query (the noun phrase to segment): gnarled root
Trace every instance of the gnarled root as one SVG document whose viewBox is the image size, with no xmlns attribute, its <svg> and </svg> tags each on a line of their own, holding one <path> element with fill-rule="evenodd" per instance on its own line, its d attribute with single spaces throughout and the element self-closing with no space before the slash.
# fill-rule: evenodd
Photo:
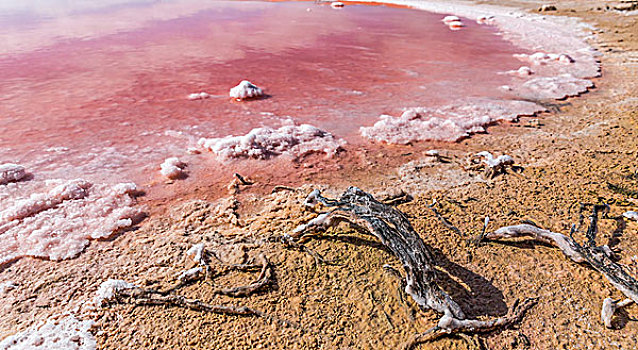
<svg viewBox="0 0 638 350">
<path fill-rule="evenodd" d="M 606 212 L 609 208 L 605 205 L 594 205 L 590 217 L 589 227 L 586 233 L 586 242 L 582 245 L 574 240 L 573 235 L 577 230 L 574 225 L 569 236 L 549 231 L 527 224 L 504 227 L 483 236 L 484 240 L 493 240 L 522 237 L 530 237 L 534 240 L 558 247 L 568 258 L 577 263 L 586 263 L 599 272 L 615 287 L 619 290 L 633 302 L 638 302 L 638 281 L 624 270 L 622 266 L 614 262 L 612 250 L 606 245 L 596 247 L 596 240 L 598 216 L 600 212 Z M 625 301 L 617 304 L 610 299 L 605 299 L 601 313 L 601 318 L 607 327 L 612 328 L 612 318 L 617 308 L 625 306 L 631 303 Z M 581 213 L 581 223 L 584 218 Z"/>
<path fill-rule="evenodd" d="M 445 315 L 441 318 L 436 326 L 425 332 L 414 336 L 404 344 L 403 349 L 408 350 L 419 344 L 432 341 L 442 337 L 458 334 L 479 333 L 484 333 L 513 326 L 521 321 L 527 311 L 536 304 L 538 298 L 528 298 L 519 304 L 517 300 L 508 315 L 498 318 L 487 320 L 461 320 Z"/>
<path fill-rule="evenodd" d="M 485 332 L 508 326 L 520 320 L 526 310 L 535 303 L 527 301 L 520 307 L 515 307 L 511 315 L 491 320 L 468 320 L 459 306 L 437 283 L 439 273 L 435 266 L 434 256 L 430 248 L 416 232 L 405 215 L 396 208 L 377 201 L 369 194 L 355 187 L 351 187 L 337 200 L 329 199 L 322 196 L 318 190 L 313 191 L 306 199 L 306 205 L 311 206 L 320 203 L 332 210 L 324 213 L 306 223 L 297 227 L 291 234 L 284 237 L 286 241 L 293 242 L 308 234 L 323 232 L 342 223 L 346 223 L 358 231 L 378 238 L 402 263 L 406 273 L 406 283 L 405 290 L 423 310 L 430 309 L 443 314 L 438 326 L 428 332 L 413 339 L 411 347 L 415 344 L 453 334 L 481 332 Z"/>
</svg>

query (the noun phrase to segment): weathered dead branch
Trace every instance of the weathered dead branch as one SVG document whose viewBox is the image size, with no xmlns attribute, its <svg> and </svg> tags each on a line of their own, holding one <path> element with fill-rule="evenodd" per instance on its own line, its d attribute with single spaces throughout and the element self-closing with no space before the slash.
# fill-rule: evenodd
<svg viewBox="0 0 638 350">
<path fill-rule="evenodd" d="M 514 307 L 510 315 L 490 320 L 467 320 L 460 307 L 437 283 L 439 273 L 435 267 L 435 259 L 431 250 L 416 232 L 405 215 L 397 209 L 376 200 L 369 194 L 355 187 L 351 187 L 337 200 L 329 199 L 322 196 L 318 190 L 313 191 L 306 199 L 306 205 L 311 206 L 320 203 L 331 209 L 297 228 L 284 239 L 293 242 L 307 234 L 320 233 L 343 222 L 363 233 L 377 237 L 402 263 L 407 276 L 405 290 L 423 310 L 431 309 L 443 315 L 436 326 L 424 334 L 418 335 L 406 345 L 409 349 L 419 343 L 455 334 L 488 332 L 511 325 L 520 320 L 524 314 L 534 303 L 534 299 L 527 300 L 518 307 Z"/>
<path fill-rule="evenodd" d="M 597 246 L 596 241 L 598 219 L 599 213 L 606 213 L 610 208 L 606 205 L 594 205 L 589 220 L 589 226 L 585 235 L 586 241 L 582 245 L 576 242 L 573 236 L 578 230 L 574 224 L 569 236 L 549 231 L 527 224 L 504 227 L 487 234 L 483 238 L 487 240 L 495 240 L 522 237 L 531 237 L 533 240 L 556 246 L 569 258 L 576 263 L 586 263 L 599 272 L 615 287 L 634 302 L 638 302 L 638 281 L 624 270 L 622 266 L 614 261 L 614 254 L 607 245 Z M 612 328 L 611 320 L 616 309 L 631 304 L 627 302 L 617 303 L 610 299 L 604 301 L 601 316 L 606 326 Z M 582 213 L 583 204 L 581 207 L 581 215 L 579 221 L 579 227 L 585 219 Z"/>
<path fill-rule="evenodd" d="M 198 299 L 192 299 L 179 295 L 148 289 L 137 287 L 131 288 L 124 288 L 116 290 L 112 300 L 122 303 L 129 302 L 136 305 L 167 305 L 185 308 L 197 311 L 220 314 L 243 316 L 251 316 L 263 318 L 286 327 L 297 327 L 297 325 L 289 321 L 282 320 L 255 309 L 243 306 L 213 305 L 202 301 Z"/>
</svg>

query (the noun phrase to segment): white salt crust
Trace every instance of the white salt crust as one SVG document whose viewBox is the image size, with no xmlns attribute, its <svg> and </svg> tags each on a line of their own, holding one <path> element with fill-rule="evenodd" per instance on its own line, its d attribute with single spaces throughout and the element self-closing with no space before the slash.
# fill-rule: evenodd
<svg viewBox="0 0 638 350">
<path fill-rule="evenodd" d="M 209 98 L 210 96 L 208 93 L 204 92 L 201 92 L 197 93 L 193 93 L 189 94 L 187 98 L 190 100 L 199 100 Z"/>
<path fill-rule="evenodd" d="M 483 158 L 483 162 L 490 168 L 495 168 L 500 167 L 506 165 L 510 165 L 514 164 L 514 160 L 511 156 L 507 155 L 501 155 L 495 158 L 489 151 L 483 151 L 476 154 L 475 156 Z"/>
<path fill-rule="evenodd" d="M 598 53 L 586 43 L 585 39 L 591 35 L 589 27 L 575 18 L 543 15 L 527 13 L 517 9 L 501 6 L 477 4 L 468 1 L 410 0 L 384 0 L 380 1 L 362 0 L 366 2 L 372 2 L 405 5 L 413 8 L 448 15 L 442 19 L 445 24 L 454 23 L 459 17 L 476 18 L 478 23 L 497 26 L 503 38 L 531 54 L 521 54 L 515 56 L 531 67 L 524 66 L 517 70 L 509 72 L 514 80 L 511 85 L 503 86 L 503 90 L 525 100 L 560 99 L 581 94 L 595 85 L 588 79 L 600 76 L 600 66 L 597 59 Z M 513 101 L 491 101 L 488 106 L 447 106 L 439 109 L 421 108 L 412 108 L 397 119 L 383 114 L 374 126 L 361 128 L 361 134 L 365 137 L 382 142 L 406 144 L 413 141 L 426 140 L 455 141 L 475 132 L 482 131 L 486 125 L 498 120 L 513 119 L 518 115 L 529 115 L 531 110 L 543 111 L 543 107 L 528 102 L 519 102 L 522 109 L 517 111 Z M 448 113 L 451 108 L 463 110 L 468 113 L 465 117 L 458 112 Z M 490 106 L 498 105 L 495 111 L 487 111 Z M 505 115 L 498 116 L 499 110 L 504 108 Z M 478 114 L 477 110 L 485 110 Z"/>
<path fill-rule="evenodd" d="M 128 289 L 132 289 L 136 287 L 136 285 L 130 283 L 122 280 L 109 279 L 101 284 L 96 293 L 94 298 L 94 302 L 95 306 L 100 307 L 109 302 L 113 301 L 117 292 Z"/>
<path fill-rule="evenodd" d="M 266 159 L 274 156 L 285 155 L 300 157 L 312 153 L 324 153 L 328 156 L 333 156 L 344 143 L 342 140 L 338 140 L 329 133 L 307 124 L 297 125 L 288 124 L 277 129 L 266 127 L 253 129 L 248 134 L 240 136 L 228 136 L 220 138 L 203 138 L 198 141 L 198 145 L 214 153 L 221 159 L 244 158 Z"/>
<path fill-rule="evenodd" d="M 63 318 L 51 318 L 45 322 L 34 326 L 22 332 L 7 337 L 0 342 L 0 350 L 94 350 L 97 346 L 95 338 L 90 330 L 95 322 L 88 320 L 78 320 L 74 315 L 70 315 Z"/>
<path fill-rule="evenodd" d="M 0 185 L 4 185 L 13 182 L 19 181 L 27 176 L 25 168 L 19 165 L 10 163 L 6 163 L 4 164 L 0 164 Z"/>
<path fill-rule="evenodd" d="M 243 80 L 236 86 L 230 89 L 229 93 L 230 97 L 240 100 L 260 97 L 263 96 L 263 90 L 250 82 L 246 80 Z"/>
<path fill-rule="evenodd" d="M 57 261 L 76 257 L 88 244 L 90 239 L 107 238 L 120 229 L 132 226 L 134 220 L 141 214 L 141 210 L 135 207 L 135 201 L 131 194 L 136 191 L 136 185 L 132 183 L 124 183 L 113 185 L 93 184 L 81 179 L 67 181 L 57 180 L 30 182 L 2 189 L 0 193 L 0 255 L 0 266 L 10 261 L 27 256 L 43 258 Z"/>
<path fill-rule="evenodd" d="M 160 173 L 169 179 L 177 179 L 182 177 L 185 175 L 184 168 L 186 164 L 182 162 L 176 157 L 172 157 L 166 159 L 160 166 Z"/>
<path fill-rule="evenodd" d="M 391 144 L 407 144 L 414 141 L 436 140 L 441 141 L 457 141 L 474 133 L 485 131 L 485 126 L 501 120 L 514 120 L 522 115 L 530 116 L 545 109 L 533 102 L 477 99 L 453 105 L 444 106 L 439 108 L 409 108 L 398 118 L 383 114 L 373 126 L 359 128 L 362 136 L 378 142 L 383 142 Z"/>
</svg>

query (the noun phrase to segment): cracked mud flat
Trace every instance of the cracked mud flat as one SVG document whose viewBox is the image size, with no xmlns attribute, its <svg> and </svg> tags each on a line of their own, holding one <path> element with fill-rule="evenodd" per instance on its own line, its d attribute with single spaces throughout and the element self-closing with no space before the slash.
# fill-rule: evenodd
<svg viewBox="0 0 638 350">
<path fill-rule="evenodd" d="M 335 197 L 351 183 L 378 195 L 390 188 L 404 188 L 417 199 L 398 208 L 408 214 L 416 231 L 435 249 L 440 265 L 451 276 L 441 283 L 470 317 L 503 315 L 516 299 L 538 296 L 540 301 L 525 317 L 519 327 L 485 336 L 487 347 L 494 349 L 635 349 L 638 342 L 638 323 L 629 321 L 619 330 L 606 329 L 600 320 L 600 308 L 605 297 L 619 299 L 622 295 L 594 271 L 566 260 L 557 249 L 524 242 L 475 246 L 467 240 L 480 233 L 485 216 L 490 215 L 490 229 L 530 220 L 550 230 L 566 233 L 577 218 L 571 206 L 576 202 L 609 202 L 613 217 L 638 207 L 638 137 L 638 87 L 638 44 L 636 16 L 604 9 L 611 3 L 595 1 L 558 2 L 556 14 L 581 17 L 600 29 L 592 44 L 602 52 L 603 79 L 597 81 L 597 88 L 582 98 L 560 101 L 550 107 L 556 113 L 542 115 L 538 123 L 523 118 L 519 124 L 492 127 L 489 132 L 455 144 L 431 144 L 452 162 L 431 164 L 423 154 L 406 152 L 403 169 L 384 169 L 376 154 L 362 155 L 372 161 L 372 170 L 341 174 L 330 182 L 330 176 L 318 174 L 314 179 L 329 197 Z M 55 262 L 24 258 L 0 269 L 0 280 L 13 282 L 16 288 L 0 288 L 0 336 L 12 334 L 54 315 L 69 311 L 90 299 L 103 281 L 115 277 L 149 287 L 167 287 L 186 266 L 185 253 L 192 245 L 203 242 L 218 249 L 232 264 L 264 252 L 274 266 L 276 282 L 272 288 L 247 298 L 233 298 L 211 294 L 216 288 L 247 284 L 256 277 L 255 273 L 231 272 L 215 279 L 215 286 L 195 283 L 179 293 L 215 304 L 246 305 L 299 324 L 299 329 L 282 327 L 257 318 L 216 315 L 162 306 L 140 307 L 117 305 L 98 310 L 94 317 L 97 346 L 103 349 L 255 349 L 315 349 L 394 349 L 413 334 L 431 328 L 439 317 L 435 313 L 417 311 L 408 297 L 408 307 L 398 296 L 399 281 L 383 269 L 384 263 L 398 267 L 398 262 L 379 243 L 348 229 L 307 242 L 307 246 L 337 265 L 317 265 L 310 254 L 285 248 L 278 242 L 223 248 L 224 241 L 246 236 L 252 239 L 278 237 L 316 215 L 301 208 L 304 197 L 316 186 L 305 185 L 296 190 L 267 194 L 273 186 L 241 187 L 236 213 L 233 199 L 210 200 L 204 189 L 177 203 L 148 201 L 150 216 L 138 229 L 89 246 L 77 259 Z M 466 156 L 483 150 L 510 155 L 526 169 L 520 174 L 509 173 L 489 181 L 459 167 Z M 621 261 L 635 277 L 638 272 L 638 223 L 628 221 L 615 247 L 620 249 Z M 464 339 L 446 339 L 420 346 L 425 349 L 468 349 Z M 461 230 L 462 237 L 442 226 L 427 206 L 436 197 L 439 212 Z M 617 225 L 615 220 L 601 220 L 599 244 L 609 244 Z M 510 1 L 512 5 L 535 11 L 542 3 Z M 448 175 L 437 186 L 430 180 L 442 171 Z M 626 313 L 635 317 L 638 307 L 630 306 Z"/>
</svg>

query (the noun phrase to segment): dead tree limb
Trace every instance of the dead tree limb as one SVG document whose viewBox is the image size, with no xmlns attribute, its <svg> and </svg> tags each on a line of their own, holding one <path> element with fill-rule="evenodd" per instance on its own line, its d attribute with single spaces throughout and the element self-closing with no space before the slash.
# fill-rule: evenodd
<svg viewBox="0 0 638 350">
<path fill-rule="evenodd" d="M 464 333 L 489 332 L 498 328 L 508 326 L 519 320 L 535 301 L 531 299 L 524 302 L 522 307 L 514 308 L 512 315 L 491 320 L 468 320 L 459 306 L 437 283 L 439 273 L 435 267 L 435 259 L 431 250 L 416 232 L 405 215 L 397 209 L 376 200 L 369 194 L 355 187 L 349 187 L 338 200 L 324 198 L 317 189 L 306 198 L 306 205 L 311 206 L 320 203 L 331 209 L 297 228 L 289 235 L 284 236 L 286 240 L 293 241 L 309 234 L 322 232 L 343 222 L 360 229 L 377 238 L 402 262 L 406 275 L 406 291 L 423 310 L 431 309 L 443 315 L 435 328 L 427 333 L 437 336 L 418 336 L 408 343 L 409 348 L 421 342 L 437 339 L 443 336 Z"/>
<path fill-rule="evenodd" d="M 170 294 L 151 289 L 147 289 L 138 287 L 122 288 L 115 290 L 111 300 L 115 300 L 119 302 L 124 302 L 129 301 L 136 305 L 167 305 L 185 308 L 197 311 L 221 314 L 243 316 L 251 316 L 263 318 L 286 327 L 298 327 L 294 323 L 271 316 L 259 310 L 243 306 L 232 306 L 215 305 L 204 302 L 198 299 L 191 299 L 180 295 Z"/>
<path fill-rule="evenodd" d="M 607 245 L 597 246 L 596 241 L 598 219 L 599 213 L 606 213 L 610 208 L 606 205 L 594 205 L 589 220 L 589 226 L 585 235 L 586 241 L 581 245 L 572 237 L 577 231 L 576 225 L 573 226 L 569 236 L 549 231 L 527 224 L 504 227 L 483 236 L 487 240 L 495 240 L 522 237 L 530 237 L 534 240 L 558 247 L 564 254 L 574 262 L 587 264 L 600 273 L 616 288 L 634 302 L 638 302 L 638 281 L 624 270 L 622 266 L 614 261 L 613 253 Z M 606 326 L 611 328 L 611 319 L 615 310 L 629 304 L 628 302 L 616 303 L 612 301 L 605 301 L 601 313 L 601 317 Z M 585 220 L 581 209 L 580 224 Z"/>
</svg>

